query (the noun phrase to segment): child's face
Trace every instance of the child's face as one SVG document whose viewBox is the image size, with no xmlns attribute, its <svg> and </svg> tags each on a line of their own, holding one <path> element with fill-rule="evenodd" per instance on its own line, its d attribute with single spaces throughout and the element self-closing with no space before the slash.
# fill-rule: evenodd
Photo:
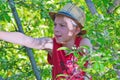
<svg viewBox="0 0 120 80">
<path fill-rule="evenodd" d="M 80 32 L 80 28 L 77 26 L 78 27 L 73 26 L 73 25 L 70 18 L 60 15 L 57 15 L 54 21 L 54 32 L 55 38 L 57 42 L 58 43 L 67 44 L 65 43 L 72 41 L 70 40 L 74 40 L 75 36 Z"/>
</svg>

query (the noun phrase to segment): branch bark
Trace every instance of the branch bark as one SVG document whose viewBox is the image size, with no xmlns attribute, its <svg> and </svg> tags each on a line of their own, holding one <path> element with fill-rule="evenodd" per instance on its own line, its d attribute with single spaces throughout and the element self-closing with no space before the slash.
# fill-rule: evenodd
<svg viewBox="0 0 120 80">
<path fill-rule="evenodd" d="M 114 0 L 113 5 L 108 8 L 107 13 L 113 13 L 115 9 L 119 6 L 120 6 L 120 0 Z"/>
<path fill-rule="evenodd" d="M 1 77 L 0 75 L 0 80 L 5 80 Z"/>
<path fill-rule="evenodd" d="M 25 47 L 25 48 L 27 52 L 27 54 L 30 60 L 34 74 L 35 74 L 37 80 L 41 80 L 41 77 L 38 69 L 37 68 L 35 60 L 33 54 L 32 50 L 29 48 Z M 23 28 L 22 30 L 22 25 L 17 12 L 14 1 L 12 0 L 8 0 L 9 4 L 13 14 L 15 20 L 18 27 L 18 31 L 22 33 L 24 33 Z"/>
<path fill-rule="evenodd" d="M 89 9 L 93 15 L 96 14 L 97 14 L 96 8 L 95 7 L 92 1 L 90 0 L 85 0 L 86 3 Z"/>
</svg>

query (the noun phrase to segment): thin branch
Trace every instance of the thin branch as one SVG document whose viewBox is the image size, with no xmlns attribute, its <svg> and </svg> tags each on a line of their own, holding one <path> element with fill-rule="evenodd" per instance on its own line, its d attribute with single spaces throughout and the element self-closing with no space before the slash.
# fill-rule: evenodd
<svg viewBox="0 0 120 80">
<path fill-rule="evenodd" d="M 98 13 L 96 10 L 96 9 L 92 1 L 90 0 L 85 0 L 87 5 L 89 9 L 93 15 Z"/>
<path fill-rule="evenodd" d="M 0 75 L 0 80 L 5 80 L 1 77 Z"/>
<path fill-rule="evenodd" d="M 113 5 L 108 8 L 107 13 L 113 13 L 116 8 L 120 6 L 120 0 L 114 0 Z"/>
<path fill-rule="evenodd" d="M 38 69 L 37 68 L 35 60 L 33 54 L 32 50 L 29 48 L 25 47 L 27 52 L 27 54 L 30 60 L 34 74 L 35 74 L 37 80 L 41 80 L 40 74 Z M 20 32 L 24 33 L 22 27 L 21 22 L 18 15 L 17 11 L 15 7 L 15 4 L 13 0 L 8 0 L 9 4 L 13 14 L 15 20 L 18 27 L 19 32 Z"/>
</svg>

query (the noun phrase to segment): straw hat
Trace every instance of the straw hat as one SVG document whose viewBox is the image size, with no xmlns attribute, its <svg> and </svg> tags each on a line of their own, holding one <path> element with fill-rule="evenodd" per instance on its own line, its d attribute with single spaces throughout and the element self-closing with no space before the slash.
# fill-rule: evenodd
<svg viewBox="0 0 120 80">
<path fill-rule="evenodd" d="M 56 12 L 49 12 L 50 17 L 54 20 L 55 19 L 55 15 L 58 14 L 66 16 L 74 20 L 79 26 L 80 27 L 82 28 L 84 26 L 85 20 L 85 15 L 82 9 L 71 3 L 69 3 L 65 5 L 60 11 Z"/>
</svg>

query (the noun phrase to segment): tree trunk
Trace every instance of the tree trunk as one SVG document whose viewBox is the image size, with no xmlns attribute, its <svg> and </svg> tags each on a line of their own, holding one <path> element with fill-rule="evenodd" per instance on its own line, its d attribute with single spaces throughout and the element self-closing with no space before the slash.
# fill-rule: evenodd
<svg viewBox="0 0 120 80">
<path fill-rule="evenodd" d="M 35 60 L 33 54 L 32 50 L 29 48 L 25 47 L 25 48 L 27 52 L 27 54 L 30 60 L 34 74 L 35 74 L 37 80 L 41 80 L 40 74 L 38 69 L 37 68 Z M 15 4 L 13 0 L 8 0 L 9 4 L 13 14 L 15 20 L 18 27 L 18 31 L 22 33 L 24 33 L 23 29 L 22 28 L 21 22 L 18 15 L 17 11 L 15 7 Z"/>
</svg>

